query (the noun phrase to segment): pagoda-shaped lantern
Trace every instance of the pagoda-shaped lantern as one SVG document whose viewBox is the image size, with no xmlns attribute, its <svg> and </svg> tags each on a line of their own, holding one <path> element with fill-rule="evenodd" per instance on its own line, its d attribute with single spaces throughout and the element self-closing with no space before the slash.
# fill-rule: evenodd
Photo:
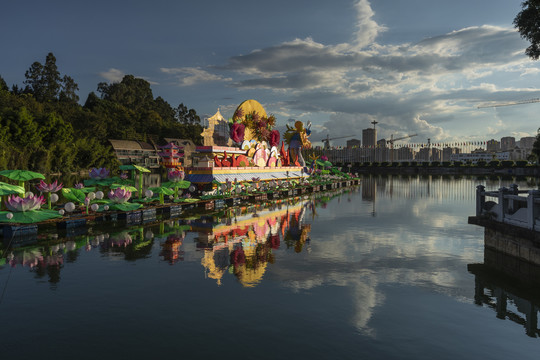
<svg viewBox="0 0 540 360">
<path fill-rule="evenodd" d="M 184 149 L 171 142 L 166 145 L 160 146 L 163 151 L 157 154 L 161 157 L 160 164 L 168 168 L 172 168 L 181 167 L 182 165 L 180 159 L 184 155 L 178 151 Z"/>
</svg>

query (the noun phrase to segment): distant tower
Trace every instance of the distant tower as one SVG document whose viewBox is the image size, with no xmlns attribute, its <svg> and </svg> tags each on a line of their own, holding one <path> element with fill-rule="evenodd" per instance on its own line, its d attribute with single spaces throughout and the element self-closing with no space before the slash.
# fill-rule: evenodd
<svg viewBox="0 0 540 360">
<path fill-rule="evenodd" d="M 374 121 L 370 122 L 373 124 L 373 129 L 370 128 L 362 130 L 362 143 L 364 147 L 373 147 L 373 149 L 376 145 L 377 134 L 376 129 L 376 125 L 378 122 L 374 120 Z"/>
</svg>

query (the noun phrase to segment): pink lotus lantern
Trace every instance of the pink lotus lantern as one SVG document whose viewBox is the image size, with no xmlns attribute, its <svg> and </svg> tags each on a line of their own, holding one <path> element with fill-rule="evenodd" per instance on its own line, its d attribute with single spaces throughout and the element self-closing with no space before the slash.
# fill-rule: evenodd
<svg viewBox="0 0 540 360">
<path fill-rule="evenodd" d="M 131 195 L 131 192 L 122 188 L 116 188 L 115 190 L 111 190 L 108 194 L 109 199 L 115 203 L 117 204 L 121 204 L 126 202 L 130 199 Z"/>
<path fill-rule="evenodd" d="M 185 175 L 184 171 L 178 170 L 168 171 L 168 180 L 172 182 L 179 182 L 184 180 L 185 176 Z"/>
<path fill-rule="evenodd" d="M 45 200 L 43 196 L 30 195 L 26 197 L 22 198 L 18 196 L 12 195 L 7 198 L 5 203 L 8 210 L 14 212 L 22 212 L 26 211 L 39 210 L 42 204 L 44 204 Z"/>
<path fill-rule="evenodd" d="M 90 178 L 94 179 L 95 180 L 100 180 L 105 179 L 109 176 L 110 172 L 110 171 L 105 168 L 95 168 L 91 169 L 89 174 Z"/>
<path fill-rule="evenodd" d="M 39 184 L 39 185 L 35 187 L 42 193 L 46 193 L 47 197 L 48 209 L 52 209 L 51 193 L 55 193 L 63 188 L 63 184 L 62 183 L 58 184 L 57 180 L 50 184 L 47 184 L 45 181 L 41 180 Z"/>
<path fill-rule="evenodd" d="M 59 185 L 56 179 L 52 184 L 47 184 L 45 181 L 41 180 L 40 183 L 36 187 L 40 192 L 45 193 L 53 193 L 58 191 L 62 189 L 64 184 L 60 183 Z"/>
</svg>

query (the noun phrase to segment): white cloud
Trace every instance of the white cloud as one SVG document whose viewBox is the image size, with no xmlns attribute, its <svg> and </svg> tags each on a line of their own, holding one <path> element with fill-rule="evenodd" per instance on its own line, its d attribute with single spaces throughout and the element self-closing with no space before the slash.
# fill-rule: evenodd
<svg viewBox="0 0 540 360">
<path fill-rule="evenodd" d="M 357 30 L 355 36 L 355 45 L 359 48 L 363 48 L 367 46 L 372 44 L 379 33 L 386 30 L 386 28 L 376 23 L 372 18 L 375 15 L 368 0 L 359 0 L 355 6 L 357 13 Z"/>
<path fill-rule="evenodd" d="M 466 127 L 479 134 L 494 123 L 489 114 L 475 109 L 480 102 L 501 99 L 514 99 L 526 93 L 540 92 L 534 84 L 526 89 L 510 85 L 501 86 L 501 77 L 513 82 L 520 75 L 530 77 L 540 74 L 539 67 L 524 55 L 525 43 L 514 29 L 488 25 L 473 26 L 418 41 L 414 44 L 407 43 L 390 45 L 377 43 L 378 34 L 390 30 L 375 21 L 375 14 L 368 0 L 357 0 L 354 4 L 356 24 L 350 43 L 324 44 L 310 37 L 302 39 L 298 38 L 229 58 L 227 64 L 212 67 L 216 74 L 197 68 L 161 69 L 166 73 L 177 76 L 181 85 L 185 86 L 207 81 L 225 81 L 238 90 L 260 91 L 277 99 L 276 106 L 281 113 L 297 118 L 312 119 L 316 128 L 324 129 L 312 136 L 323 136 L 325 130 L 332 136 L 342 136 L 353 133 L 358 135 L 374 119 L 380 122 L 379 136 L 386 139 L 392 134 L 405 134 L 420 133 L 423 138 L 443 141 L 445 137 L 456 137 Z M 217 74 L 229 72 L 235 73 L 234 80 Z M 474 124 L 466 119 L 475 118 Z"/>
<path fill-rule="evenodd" d="M 175 76 L 178 80 L 178 84 L 181 86 L 190 86 L 198 84 L 205 82 L 222 81 L 230 81 L 233 79 L 223 77 L 219 75 L 213 74 L 200 68 L 188 67 L 184 67 L 180 68 L 161 68 L 160 71 L 166 74 L 170 74 Z"/>
<path fill-rule="evenodd" d="M 118 69 L 112 68 L 110 68 L 110 69 L 104 72 L 100 72 L 99 75 L 100 76 L 105 79 L 109 82 L 113 83 L 117 82 L 121 82 L 123 78 L 125 75 L 125 73 Z"/>
<path fill-rule="evenodd" d="M 531 75 L 537 75 L 540 73 L 540 69 L 536 68 L 525 68 L 520 75 L 521 77 L 525 77 Z"/>
</svg>

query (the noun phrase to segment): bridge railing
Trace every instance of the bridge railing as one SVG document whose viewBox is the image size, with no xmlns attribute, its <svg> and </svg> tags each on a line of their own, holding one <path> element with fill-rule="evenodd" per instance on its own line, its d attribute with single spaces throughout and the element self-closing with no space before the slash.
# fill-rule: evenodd
<svg viewBox="0 0 540 360">
<path fill-rule="evenodd" d="M 485 191 L 484 185 L 478 185 L 476 189 L 476 217 L 480 216 L 489 217 L 493 220 L 537 231 L 540 231 L 540 190 L 518 190 L 518 184 L 512 184 L 509 188 L 503 187 L 496 191 Z"/>
</svg>

